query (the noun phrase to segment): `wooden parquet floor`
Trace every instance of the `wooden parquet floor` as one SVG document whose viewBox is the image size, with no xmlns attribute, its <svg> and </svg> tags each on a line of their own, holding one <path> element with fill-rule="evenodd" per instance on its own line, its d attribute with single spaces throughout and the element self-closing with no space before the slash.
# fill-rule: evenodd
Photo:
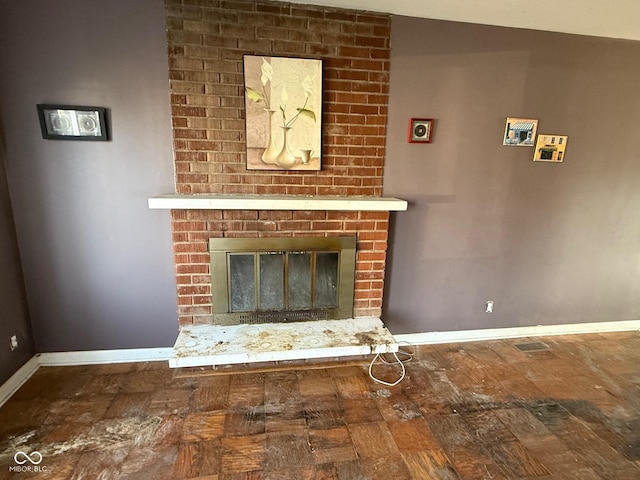
<svg viewBox="0 0 640 480">
<path fill-rule="evenodd" d="M 272 372 L 213 375 L 177 375 L 165 362 L 41 368 L 0 410 L 0 478 L 105 479 L 297 480 L 314 479 L 560 480 L 640 480 L 640 333 L 622 333 L 509 340 L 419 347 L 414 360 L 407 364 L 407 379 L 393 388 L 372 382 L 365 364 L 319 369 L 303 368 Z M 40 472 L 16 472 L 16 452 L 41 453 Z M 392 381 L 397 374 L 397 366 L 376 366 L 375 374 Z M 514 345 L 528 342 L 543 342 L 550 348 L 538 351 L 520 351 Z M 17 457 L 26 467 L 32 464 L 23 455 Z"/>
</svg>

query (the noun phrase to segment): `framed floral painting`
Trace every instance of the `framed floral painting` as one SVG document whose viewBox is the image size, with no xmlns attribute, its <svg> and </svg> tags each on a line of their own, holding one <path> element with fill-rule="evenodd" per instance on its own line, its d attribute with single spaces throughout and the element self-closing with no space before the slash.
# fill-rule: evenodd
<svg viewBox="0 0 640 480">
<path fill-rule="evenodd" d="M 251 170 L 321 170 L 322 60 L 244 55 L 247 168 Z"/>
</svg>

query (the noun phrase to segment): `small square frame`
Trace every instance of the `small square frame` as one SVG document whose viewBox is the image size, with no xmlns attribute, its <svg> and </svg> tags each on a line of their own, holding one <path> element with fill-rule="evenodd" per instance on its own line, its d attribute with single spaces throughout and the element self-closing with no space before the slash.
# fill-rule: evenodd
<svg viewBox="0 0 640 480">
<path fill-rule="evenodd" d="M 37 104 L 39 118 L 42 135 L 44 139 L 61 140 L 104 141 L 108 140 L 105 117 L 106 108 L 100 107 L 42 104 Z"/>
<path fill-rule="evenodd" d="M 507 117 L 506 121 L 504 137 L 503 138 L 503 145 L 512 146 L 523 146 L 534 147 L 538 124 L 538 120 L 536 119 L 516 117 Z"/>
<path fill-rule="evenodd" d="M 433 119 L 421 118 L 411 118 L 409 123 L 408 140 L 409 143 L 432 143 Z"/>
<path fill-rule="evenodd" d="M 538 134 L 533 159 L 535 161 L 560 163 L 564 161 L 566 148 L 568 140 L 568 136 L 564 135 L 550 134 Z"/>
</svg>

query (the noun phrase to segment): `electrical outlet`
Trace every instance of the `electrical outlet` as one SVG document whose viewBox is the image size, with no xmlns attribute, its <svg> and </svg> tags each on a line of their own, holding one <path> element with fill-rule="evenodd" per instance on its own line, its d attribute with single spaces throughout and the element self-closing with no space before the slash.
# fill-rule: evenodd
<svg viewBox="0 0 640 480">
<path fill-rule="evenodd" d="M 494 302 L 491 300 L 490 300 L 486 302 L 486 306 L 485 311 L 487 313 L 491 313 L 493 312 Z"/>
<path fill-rule="evenodd" d="M 13 351 L 18 348 L 18 340 L 16 335 L 12 335 L 10 338 L 10 343 L 11 351 Z"/>
</svg>

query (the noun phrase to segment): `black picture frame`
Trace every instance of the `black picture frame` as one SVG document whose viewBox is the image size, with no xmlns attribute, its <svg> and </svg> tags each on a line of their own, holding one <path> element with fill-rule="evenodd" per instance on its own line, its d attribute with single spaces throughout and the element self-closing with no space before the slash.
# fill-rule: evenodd
<svg viewBox="0 0 640 480">
<path fill-rule="evenodd" d="M 43 104 L 37 104 L 37 108 L 43 139 L 56 140 L 104 141 L 109 140 L 106 126 L 106 109 L 102 107 Z"/>
</svg>

